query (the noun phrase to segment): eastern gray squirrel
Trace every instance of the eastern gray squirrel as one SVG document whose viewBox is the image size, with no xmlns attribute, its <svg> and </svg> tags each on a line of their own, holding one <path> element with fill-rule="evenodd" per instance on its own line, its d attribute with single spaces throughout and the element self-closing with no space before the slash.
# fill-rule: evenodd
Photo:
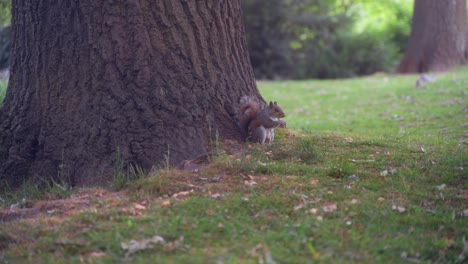
<svg viewBox="0 0 468 264">
<path fill-rule="evenodd" d="M 239 119 L 240 125 L 243 130 L 248 136 L 252 142 L 264 144 L 273 142 L 274 138 L 274 129 L 278 127 L 282 127 L 286 126 L 286 122 L 279 119 L 285 117 L 285 115 L 283 111 L 276 101 L 274 103 L 270 101 L 267 105 L 263 102 L 259 102 L 255 97 L 247 96 L 243 96 L 240 101 L 239 112 Z"/>
</svg>

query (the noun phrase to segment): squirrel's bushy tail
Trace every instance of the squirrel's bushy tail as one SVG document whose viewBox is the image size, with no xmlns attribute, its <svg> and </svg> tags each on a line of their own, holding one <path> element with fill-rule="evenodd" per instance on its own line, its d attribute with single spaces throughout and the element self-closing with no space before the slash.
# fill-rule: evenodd
<svg viewBox="0 0 468 264">
<path fill-rule="evenodd" d="M 244 96 L 240 98 L 239 113 L 239 122 L 240 126 L 245 133 L 248 133 L 248 128 L 249 124 L 256 114 L 261 109 L 260 104 L 257 98 L 256 97 L 248 96 Z"/>
</svg>

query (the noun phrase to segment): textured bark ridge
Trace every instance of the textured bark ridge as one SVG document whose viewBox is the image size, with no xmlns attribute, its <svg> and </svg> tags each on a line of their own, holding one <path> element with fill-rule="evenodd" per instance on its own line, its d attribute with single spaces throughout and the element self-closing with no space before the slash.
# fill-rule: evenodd
<svg viewBox="0 0 468 264">
<path fill-rule="evenodd" d="M 418 73 L 432 71 L 445 71 L 452 67 L 466 63 L 468 59 L 465 54 L 468 54 L 468 43 L 466 5 L 466 0 L 415 0 L 414 12 L 412 20 L 411 33 L 405 53 L 404 57 L 397 69 L 397 73 Z"/>
<path fill-rule="evenodd" d="M 246 94 L 260 96 L 256 87 L 246 48 L 239 0 L 220 1 L 216 0 L 193 1 L 175 0 L 135 0 L 123 1 L 105 0 L 63 1 L 41 0 L 13 0 L 13 39 L 11 75 L 6 97 L 0 111 L 0 182 L 15 186 L 32 177 L 67 179 L 76 185 L 91 185 L 113 178 L 119 154 L 126 166 L 137 165 L 147 169 L 160 165 L 168 158 L 171 164 L 206 153 L 210 138 L 217 132 L 224 138 L 241 139 L 241 132 L 237 124 L 236 108 L 240 97 Z"/>
</svg>

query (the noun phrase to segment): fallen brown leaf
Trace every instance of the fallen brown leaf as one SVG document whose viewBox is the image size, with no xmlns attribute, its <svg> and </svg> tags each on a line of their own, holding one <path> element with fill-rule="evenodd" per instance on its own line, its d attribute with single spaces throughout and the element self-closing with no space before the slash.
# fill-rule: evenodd
<svg viewBox="0 0 468 264">
<path fill-rule="evenodd" d="M 170 200 L 166 200 L 164 201 L 159 205 L 162 207 L 167 207 L 171 205 L 171 204 Z"/>
<path fill-rule="evenodd" d="M 97 258 L 106 256 L 106 253 L 99 251 L 97 252 L 93 252 L 88 255 L 89 257 L 93 258 Z"/>
<path fill-rule="evenodd" d="M 133 205 L 134 209 L 139 210 L 145 210 L 148 209 L 144 206 L 136 203 L 133 203 Z"/>
<path fill-rule="evenodd" d="M 215 212 L 209 209 L 205 211 L 206 214 L 211 216 L 211 215 L 215 214 L 213 213 Z"/>
<path fill-rule="evenodd" d="M 180 196 L 186 196 L 194 192 L 193 188 L 192 190 L 188 191 L 184 191 L 177 193 L 173 194 L 172 197 L 172 198 L 176 198 Z"/>
</svg>

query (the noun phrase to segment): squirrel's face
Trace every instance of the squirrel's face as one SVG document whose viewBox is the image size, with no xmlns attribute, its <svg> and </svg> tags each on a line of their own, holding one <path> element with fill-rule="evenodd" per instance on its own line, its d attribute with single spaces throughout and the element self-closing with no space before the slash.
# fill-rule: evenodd
<svg viewBox="0 0 468 264">
<path fill-rule="evenodd" d="M 270 108 L 270 112 L 272 116 L 279 118 L 281 118 L 285 117 L 285 115 L 283 111 L 278 105 L 276 101 L 273 103 L 271 100 L 268 106 Z"/>
<path fill-rule="evenodd" d="M 277 106 L 273 107 L 272 110 L 273 116 L 280 118 L 286 117 L 285 116 L 285 115 L 283 111 Z"/>
</svg>

